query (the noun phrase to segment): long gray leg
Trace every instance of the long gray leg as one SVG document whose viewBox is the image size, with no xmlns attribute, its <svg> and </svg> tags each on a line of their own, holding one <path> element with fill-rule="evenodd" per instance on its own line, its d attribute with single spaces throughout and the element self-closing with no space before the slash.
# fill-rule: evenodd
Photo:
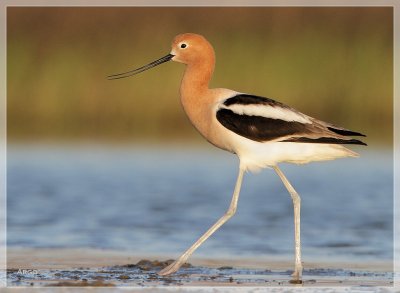
<svg viewBox="0 0 400 293">
<path fill-rule="evenodd" d="M 300 211 L 301 201 L 300 197 L 278 166 L 273 166 L 274 169 L 284 184 L 291 196 L 293 202 L 294 208 L 294 215 L 295 237 L 295 268 L 294 272 L 292 276 L 294 277 L 294 281 L 301 281 L 303 267 L 302 269 L 301 253 L 300 230 Z"/>
<path fill-rule="evenodd" d="M 180 258 L 162 270 L 157 274 L 162 275 L 168 275 L 173 273 L 177 271 L 186 261 L 197 248 L 204 242 L 220 227 L 229 219 L 235 214 L 237 208 L 237 204 L 240 192 L 242 182 L 244 173 L 245 170 L 241 167 L 239 169 L 239 174 L 236 183 L 235 188 L 229 208 L 223 216 L 206 232 L 202 236 L 185 252 L 179 257 Z"/>
</svg>

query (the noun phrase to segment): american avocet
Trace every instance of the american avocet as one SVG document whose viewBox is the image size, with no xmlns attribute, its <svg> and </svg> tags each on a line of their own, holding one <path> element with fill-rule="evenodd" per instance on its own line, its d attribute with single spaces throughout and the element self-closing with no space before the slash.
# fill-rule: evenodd
<svg viewBox="0 0 400 293">
<path fill-rule="evenodd" d="M 301 246 L 300 241 L 300 197 L 279 168 L 277 163 L 286 162 L 300 164 L 316 161 L 330 160 L 345 157 L 355 157 L 359 155 L 341 145 L 346 144 L 367 145 L 361 141 L 348 137 L 365 135 L 312 118 L 286 105 L 268 98 L 238 92 L 224 88 L 210 89 L 209 82 L 213 73 L 215 62 L 215 54 L 212 45 L 201 35 L 190 33 L 185 33 L 175 37 L 172 43 L 172 50 L 169 54 L 140 68 L 123 73 L 110 75 L 108 79 L 119 79 L 134 75 L 171 60 L 186 64 L 186 68 L 180 88 L 181 101 L 184 109 L 195 128 L 212 144 L 237 155 L 240 162 L 238 176 L 230 205 L 225 214 L 186 251 L 174 262 L 159 272 L 160 275 L 167 275 L 176 272 L 186 261 L 194 251 L 222 225 L 235 214 L 244 172 L 248 170 L 252 171 L 269 167 L 274 169 L 287 189 L 292 198 L 294 206 L 295 246 L 295 266 L 292 283 L 301 283 L 302 273 Z"/>
</svg>

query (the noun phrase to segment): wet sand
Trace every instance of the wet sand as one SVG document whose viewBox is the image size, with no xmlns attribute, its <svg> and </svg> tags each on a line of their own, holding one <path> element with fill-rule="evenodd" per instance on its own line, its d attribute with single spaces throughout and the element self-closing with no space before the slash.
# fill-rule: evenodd
<svg viewBox="0 0 400 293">
<path fill-rule="evenodd" d="M 51 286 L 64 287 L 130 287 L 151 288 L 155 286 L 204 287 L 313 287 L 311 288 L 347 286 L 364 288 L 383 287 L 390 289 L 393 285 L 392 262 L 371 262 L 319 261 L 311 262 L 305 261 L 304 265 L 303 284 L 295 285 L 290 283 L 291 270 L 293 265 L 290 260 L 280 260 L 269 258 L 234 258 L 222 257 L 217 259 L 192 257 L 189 263 L 177 273 L 171 276 L 158 277 L 157 272 L 171 261 L 164 256 L 156 255 L 149 256 L 137 255 L 131 252 L 94 249 L 39 249 L 9 248 L 7 255 L 7 286 L 12 287 L 47 287 Z"/>
</svg>

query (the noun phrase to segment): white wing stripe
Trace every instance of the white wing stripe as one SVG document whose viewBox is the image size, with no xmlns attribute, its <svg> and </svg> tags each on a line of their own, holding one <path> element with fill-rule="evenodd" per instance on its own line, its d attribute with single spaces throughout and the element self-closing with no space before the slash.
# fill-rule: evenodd
<svg viewBox="0 0 400 293">
<path fill-rule="evenodd" d="M 292 111 L 288 109 L 277 106 L 273 107 L 268 105 L 251 105 L 236 104 L 228 106 L 221 105 L 221 108 L 223 108 L 231 110 L 237 114 L 241 115 L 256 116 L 261 116 L 267 118 L 278 119 L 290 122 L 298 122 L 307 124 L 311 124 L 312 122 L 308 117 L 299 113 Z"/>
</svg>

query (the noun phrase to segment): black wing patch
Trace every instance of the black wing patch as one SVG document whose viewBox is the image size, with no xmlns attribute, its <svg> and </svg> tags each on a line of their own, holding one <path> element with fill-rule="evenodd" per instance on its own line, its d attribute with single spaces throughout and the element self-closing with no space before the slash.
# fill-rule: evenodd
<svg viewBox="0 0 400 293">
<path fill-rule="evenodd" d="M 240 115 L 228 109 L 221 109 L 217 111 L 217 120 L 226 128 L 236 133 L 249 139 L 261 142 L 271 140 L 290 135 L 299 134 L 305 134 L 311 132 L 307 129 L 307 125 L 299 122 L 290 122 L 282 120 L 257 116 Z"/>
<path fill-rule="evenodd" d="M 230 106 L 235 104 L 246 105 L 266 105 L 274 107 L 274 106 L 278 106 L 284 108 L 291 108 L 281 103 L 276 101 L 269 98 L 251 95 L 245 94 L 239 94 L 235 96 L 227 99 L 224 103 L 225 106 Z"/>
</svg>

